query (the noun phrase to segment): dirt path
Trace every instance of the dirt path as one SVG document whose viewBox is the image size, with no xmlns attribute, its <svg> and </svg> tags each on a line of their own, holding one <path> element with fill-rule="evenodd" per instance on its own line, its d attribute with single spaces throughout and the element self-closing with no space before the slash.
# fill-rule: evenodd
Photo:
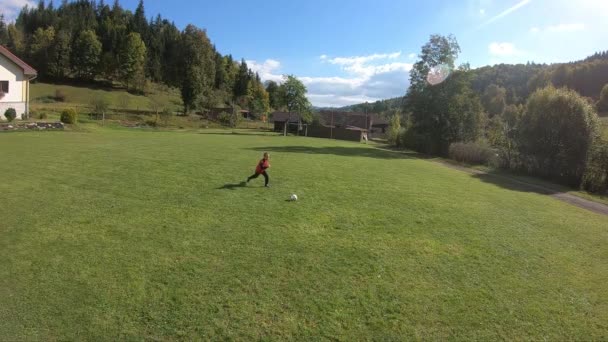
<svg viewBox="0 0 608 342">
<path fill-rule="evenodd" d="M 452 164 L 447 162 L 441 162 L 437 162 L 444 166 L 474 175 L 481 175 L 487 177 L 493 177 L 504 182 L 509 182 L 523 188 L 527 188 L 531 191 L 548 195 L 556 199 L 587 210 L 600 214 L 608 216 L 608 205 L 607 205 L 589 200 L 570 194 L 554 190 L 544 186 L 516 179 L 506 176 L 491 174 L 486 172 Z"/>
</svg>

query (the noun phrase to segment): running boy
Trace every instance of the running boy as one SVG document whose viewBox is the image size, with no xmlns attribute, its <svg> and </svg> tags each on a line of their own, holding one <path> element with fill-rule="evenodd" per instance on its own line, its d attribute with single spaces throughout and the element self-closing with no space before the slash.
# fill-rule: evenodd
<svg viewBox="0 0 608 342">
<path fill-rule="evenodd" d="M 247 179 L 247 183 L 251 180 L 257 178 L 260 174 L 264 176 L 265 180 L 265 187 L 270 187 L 269 184 L 269 177 L 266 171 L 270 167 L 269 160 L 269 155 L 266 151 L 263 155 L 263 159 L 260 160 L 256 167 L 255 173 Z"/>
</svg>

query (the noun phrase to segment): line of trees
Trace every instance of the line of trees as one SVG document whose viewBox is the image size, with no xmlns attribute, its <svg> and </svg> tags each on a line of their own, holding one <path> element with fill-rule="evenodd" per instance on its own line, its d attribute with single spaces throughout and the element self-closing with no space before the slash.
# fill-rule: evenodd
<svg viewBox="0 0 608 342">
<path fill-rule="evenodd" d="M 587 70 L 607 61 L 608 54 L 603 53 L 577 64 L 554 66 L 537 70 L 537 74 L 548 72 L 552 79 L 545 83 L 538 83 L 531 87 L 529 74 L 525 72 L 515 72 L 507 77 L 499 77 L 506 70 L 536 70 L 539 65 L 515 66 L 505 66 L 472 70 L 466 64 L 456 67 L 454 63 L 461 49 L 453 36 L 433 35 L 422 48 L 420 59 L 414 66 L 410 76 L 410 86 L 404 99 L 399 119 L 392 118 L 389 138 L 392 143 L 429 154 L 453 157 L 461 161 L 493 163 L 497 166 L 516 170 L 539 176 L 572 186 L 580 186 L 591 191 L 602 193 L 608 192 L 608 136 L 602 134 L 596 109 L 603 109 L 608 103 L 608 74 L 599 79 L 589 78 L 587 83 L 577 84 L 575 76 L 569 79 L 572 83 L 565 84 L 558 82 L 561 71 L 565 67 L 569 75 L 577 75 L 577 70 Z M 427 75 L 439 67 L 453 71 L 443 83 L 432 85 L 427 80 Z M 578 93 L 583 88 L 594 98 L 586 97 Z"/>
<path fill-rule="evenodd" d="M 608 81 L 608 51 L 597 53 L 583 60 L 569 63 L 547 64 L 530 63 L 513 65 L 503 64 L 478 68 L 470 71 L 471 87 L 479 96 L 486 112 L 492 116 L 508 105 L 524 105 L 531 94 L 537 90 L 552 85 L 558 88 L 565 87 L 574 90 L 596 106 L 599 112 L 608 112 L 608 107 L 599 107 L 603 87 Z M 382 100 L 367 104 L 363 103 L 341 108 L 339 110 L 361 112 L 366 110 L 375 113 L 388 113 L 403 106 L 403 97 Z"/>
<path fill-rule="evenodd" d="M 162 83 L 181 90 L 185 111 L 237 105 L 251 110 L 256 114 L 266 114 L 270 108 L 270 97 L 258 74 L 253 72 L 244 60 L 237 62 L 230 56 L 219 53 L 208 37 L 206 31 L 191 24 L 180 31 L 174 23 L 158 15 L 149 21 L 146 17 L 143 0 L 139 4 L 134 12 L 124 9 L 117 0 L 110 6 L 102 0 L 89 0 L 63 1 L 57 8 L 52 0 L 48 3 L 41 0 L 36 7 L 24 7 L 14 23 L 7 24 L 0 12 L 0 43 L 16 53 L 38 70 L 40 79 L 54 82 L 73 80 L 86 82 L 103 81 L 121 84 L 132 92 L 145 92 L 147 82 Z"/>
</svg>

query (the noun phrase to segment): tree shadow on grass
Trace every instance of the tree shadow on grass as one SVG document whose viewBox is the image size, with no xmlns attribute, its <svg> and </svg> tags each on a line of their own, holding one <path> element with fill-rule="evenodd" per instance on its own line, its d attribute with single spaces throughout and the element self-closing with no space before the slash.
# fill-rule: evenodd
<svg viewBox="0 0 608 342">
<path fill-rule="evenodd" d="M 370 147 L 354 147 L 334 146 L 317 147 L 305 146 L 274 146 L 272 147 L 260 147 L 250 148 L 248 149 L 261 152 L 290 153 L 315 154 L 320 155 L 331 155 L 351 157 L 364 157 L 382 159 L 426 159 L 429 157 L 410 151 L 394 151 Z"/>
<path fill-rule="evenodd" d="M 199 134 L 208 135 L 231 135 L 252 136 L 266 136 L 270 137 L 279 135 L 277 133 L 269 132 L 239 132 L 233 131 L 219 132 L 215 131 L 217 132 L 199 132 Z"/>
<path fill-rule="evenodd" d="M 228 183 L 216 189 L 219 190 L 236 190 L 239 188 L 247 187 L 246 186 L 247 184 L 245 181 L 238 183 Z"/>
<path fill-rule="evenodd" d="M 552 185 L 534 184 L 532 179 L 529 181 L 515 178 L 511 176 L 495 172 L 475 174 L 471 176 L 482 181 L 482 182 L 492 184 L 508 190 L 522 192 L 534 193 L 546 195 L 552 195 L 569 190 L 559 185 Z"/>
</svg>

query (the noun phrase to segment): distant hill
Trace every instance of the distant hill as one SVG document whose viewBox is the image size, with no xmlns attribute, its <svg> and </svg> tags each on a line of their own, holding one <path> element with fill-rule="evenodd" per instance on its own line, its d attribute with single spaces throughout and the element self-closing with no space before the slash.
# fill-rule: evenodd
<svg viewBox="0 0 608 342">
<path fill-rule="evenodd" d="M 375 102 L 369 103 L 363 103 L 347 106 L 335 108 L 323 108 L 326 109 L 330 109 L 335 111 L 352 112 L 359 112 L 380 113 L 385 112 L 389 110 L 394 109 L 401 108 L 403 103 L 403 97 L 398 97 L 394 98 L 381 100 Z"/>
<path fill-rule="evenodd" d="M 506 89 L 506 104 L 521 104 L 525 102 L 529 95 L 537 89 L 552 84 L 557 87 L 569 87 L 592 101 L 597 101 L 602 87 L 608 83 L 608 51 L 597 53 L 582 60 L 566 63 L 544 64 L 529 63 L 523 64 L 500 64 L 492 66 L 485 66 L 472 70 L 471 86 L 481 97 L 489 85 L 496 85 Z M 396 108 L 400 108 L 403 104 L 403 96 L 367 104 L 368 110 L 372 112 L 381 112 Z M 364 111 L 366 104 L 362 103 L 333 109 L 343 111 Z"/>
</svg>

